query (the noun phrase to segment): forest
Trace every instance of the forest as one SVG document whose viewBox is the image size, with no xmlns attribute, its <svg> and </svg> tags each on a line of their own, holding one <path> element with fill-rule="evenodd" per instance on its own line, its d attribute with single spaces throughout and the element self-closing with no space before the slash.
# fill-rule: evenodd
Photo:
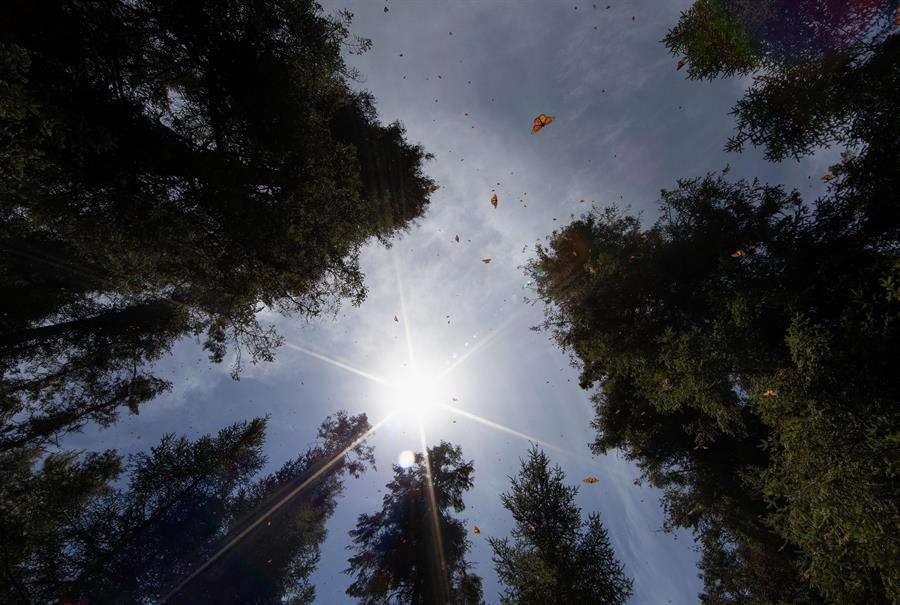
<svg viewBox="0 0 900 605">
<path fill-rule="evenodd" d="M 353 58 L 375 52 L 381 40 L 358 36 L 351 10 L 326 11 L 313 0 L 66 0 L 48 3 L 10 0 L 0 7 L 0 601 L 12 604 L 200 603 L 305 604 L 332 602 L 317 592 L 316 571 L 324 557 L 342 557 L 345 599 L 365 605 L 516 605 L 637 603 L 642 579 L 607 510 L 583 510 L 597 477 L 573 478 L 566 462 L 537 439 L 510 447 L 511 475 L 475 478 L 482 460 L 465 456 L 461 444 L 438 437 L 394 464 L 369 510 L 351 518 L 343 553 L 323 547 L 350 486 L 385 466 L 373 439 L 385 431 L 379 415 L 344 405 L 301 421 L 315 440 L 291 442 L 292 457 L 274 460 L 266 444 L 283 430 L 262 402 L 235 423 L 210 420 L 216 428 L 190 436 L 176 420 L 152 443 L 125 452 L 99 439 L 91 449 L 67 445 L 90 431 L 109 430 L 179 389 L 161 369 L 182 341 L 195 342 L 211 366 L 226 364 L 230 381 L 283 360 L 287 340 L 279 325 L 341 322 L 342 313 L 368 309 L 370 250 L 393 251 L 429 224 L 449 183 L 428 174 L 441 170 L 439 151 L 412 141 L 403 122 L 385 122 Z M 840 157 L 819 176 L 821 196 L 726 168 L 664 181 L 650 219 L 623 202 L 580 207 L 529 250 L 519 272 L 544 319 L 536 328 L 573 366 L 593 416 L 588 447 L 559 436 L 584 459 L 623 455 L 643 483 L 658 491 L 664 530 L 693 535 L 703 605 L 900 604 L 900 201 L 900 7 L 881 0 L 695 0 L 652 47 L 692 89 L 739 79 L 743 87 L 729 114 L 732 131 L 708 166 L 756 152 L 772 165 L 793 165 L 836 149 Z M 480 486 L 490 491 L 497 528 L 484 536 L 467 501 Z M 540 113 L 527 135 L 544 142 L 566 117 Z M 484 213 L 505 210 L 507 195 L 481 193 Z M 392 18 L 403 6 L 392 1 L 374 14 Z M 493 269 L 490 255 L 466 270 Z"/>
</svg>

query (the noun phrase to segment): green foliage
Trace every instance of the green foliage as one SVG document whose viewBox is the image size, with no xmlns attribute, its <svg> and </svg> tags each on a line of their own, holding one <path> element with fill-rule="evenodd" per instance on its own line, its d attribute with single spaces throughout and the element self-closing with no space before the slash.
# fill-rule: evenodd
<svg viewBox="0 0 900 605">
<path fill-rule="evenodd" d="M 124 478 L 120 461 L 113 453 L 79 456 L 72 454 L 47 457 L 39 471 L 33 469 L 34 458 L 18 452 L 7 454 L 2 488 L 2 566 L 7 576 L 0 594 L 4 603 L 24 603 L 65 601 L 91 603 L 140 603 L 157 602 L 254 521 L 265 519 L 168 600 L 174 603 L 238 603 L 281 604 L 286 597 L 295 603 L 312 603 L 315 589 L 307 582 L 318 561 L 318 549 L 325 536 L 325 523 L 333 512 L 346 472 L 355 477 L 373 460 L 370 448 L 357 443 L 346 456 L 334 458 L 370 428 L 364 415 L 351 417 L 342 412 L 322 423 L 317 444 L 270 475 L 257 476 L 263 465 L 264 419 L 236 424 L 193 442 L 170 434 L 148 452 L 130 456 Z M 321 474 L 273 512 L 271 508 L 320 470 Z"/>
<path fill-rule="evenodd" d="M 0 8 L 0 295 L 1 448 L 43 441 L 91 421 L 111 423 L 121 405 L 133 409 L 169 386 L 147 370 L 180 336 L 200 335 L 213 362 L 233 353 L 235 379 L 246 362 L 270 361 L 282 338 L 256 318 L 265 308 L 293 316 L 310 317 L 335 310 L 341 298 L 358 304 L 366 294 L 357 255 L 372 237 L 386 242 L 426 209 L 431 181 L 422 174 L 425 151 L 406 142 L 401 124 L 380 125 L 369 95 L 352 91 L 340 50 L 365 51 L 369 41 L 349 38 L 349 12 L 327 18 L 312 0 L 115 2 L 69 1 L 47 5 L 15 0 Z"/>
<path fill-rule="evenodd" d="M 496 572 L 506 591 L 501 597 L 503 605 L 540 605 L 576 603 L 614 605 L 626 603 L 632 592 L 632 581 L 625 576 L 623 566 L 617 560 L 599 515 L 593 512 L 585 522 L 573 500 L 578 488 L 564 485 L 565 475 L 559 467 L 550 468 L 550 462 L 544 452 L 533 446 L 518 475 L 512 479 L 511 491 L 501 496 L 504 507 L 511 512 L 516 523 L 511 539 L 490 539 Z"/>
<path fill-rule="evenodd" d="M 758 49 L 754 49 L 744 23 L 733 17 L 728 8 L 721 0 L 697 0 L 688 11 L 683 13 L 677 26 L 668 32 L 664 42 L 673 54 L 685 57 L 687 62 L 687 75 L 693 79 L 710 79 L 721 76 L 744 75 L 753 71 L 763 59 Z"/>
<path fill-rule="evenodd" d="M 888 128 L 885 119 L 896 126 L 896 111 L 875 111 L 878 105 L 886 109 L 896 95 L 898 72 L 896 27 L 894 23 L 896 4 L 888 0 L 870 0 L 858 2 L 823 2 L 816 0 L 757 2 L 750 0 L 697 0 L 665 37 L 665 46 L 687 66 L 688 78 L 697 79 L 753 75 L 753 82 L 732 112 L 738 117 L 737 134 L 729 141 L 727 149 L 739 152 L 747 142 L 765 147 L 769 159 L 805 156 L 824 144 L 856 144 L 867 139 L 860 131 L 878 115 L 880 128 Z"/>
<path fill-rule="evenodd" d="M 350 566 L 346 571 L 355 578 L 346 593 L 367 605 L 405 604 L 416 605 L 433 604 L 482 605 L 480 577 L 469 574 L 465 555 L 470 545 L 463 522 L 451 515 L 451 510 L 458 513 L 464 510 L 463 494 L 473 486 L 473 464 L 463 460 L 461 448 L 445 442 L 427 449 L 427 457 L 417 452 L 414 465 L 407 470 L 394 465 L 394 477 L 387 487 L 381 510 L 373 514 L 360 515 L 355 529 L 350 531 L 355 553 L 349 560 Z"/>
<path fill-rule="evenodd" d="M 615 209 L 582 217 L 551 237 L 548 247 L 538 247 L 539 291 L 548 306 L 547 325 L 561 346 L 582 361 L 582 386 L 598 385 L 595 452 L 620 448 L 640 465 L 647 480 L 664 490 L 669 524 L 696 528 L 704 549 L 705 603 L 897 603 L 900 512 L 897 383 L 893 360 L 900 357 L 899 307 L 897 297 L 897 222 L 876 220 L 867 189 L 855 189 L 857 163 L 852 159 L 841 166 L 842 184 L 812 206 L 778 187 L 712 177 L 680 181 L 676 190 L 662 192 L 661 218 L 648 230 Z M 881 177 L 888 189 L 895 173 Z"/>
</svg>

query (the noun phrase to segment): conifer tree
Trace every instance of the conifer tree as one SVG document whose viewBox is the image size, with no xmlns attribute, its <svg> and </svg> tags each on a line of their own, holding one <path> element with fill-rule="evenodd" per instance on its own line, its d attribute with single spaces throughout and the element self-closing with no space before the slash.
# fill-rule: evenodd
<svg viewBox="0 0 900 605">
<path fill-rule="evenodd" d="M 632 581 L 625 575 L 623 566 L 618 562 L 598 513 L 591 513 L 585 522 L 574 500 L 578 487 L 565 485 L 565 474 L 559 466 L 551 468 L 549 459 L 542 450 L 533 445 L 517 476 L 511 479 L 511 491 L 500 496 L 503 506 L 512 514 L 515 524 L 510 538 L 490 539 L 495 569 L 505 589 L 500 601 L 505 605 L 545 605 L 577 603 L 588 605 L 623 605 L 632 593 Z"/>
<path fill-rule="evenodd" d="M 366 241 L 386 241 L 424 211 L 432 184 L 421 171 L 426 152 L 405 140 L 401 124 L 380 125 L 370 95 L 349 88 L 355 73 L 343 62 L 342 49 L 363 52 L 371 43 L 349 36 L 350 13 L 328 18 L 312 0 L 263 0 L 67 1 L 44 4 L 12 0 L 0 8 L 0 451 L 46 441 L 91 422 L 110 424 L 122 407 L 133 410 L 169 387 L 150 368 L 181 336 L 201 336 L 212 361 L 219 362 L 231 351 L 235 378 L 245 363 L 271 360 L 282 338 L 257 318 L 264 308 L 303 319 L 334 310 L 341 299 L 359 303 L 366 294 L 357 256 Z"/>
<path fill-rule="evenodd" d="M 169 603 L 247 604 L 313 603 L 314 589 L 308 580 L 317 563 L 327 520 L 333 512 L 346 475 L 357 476 L 372 460 L 371 448 L 357 442 L 369 427 L 364 415 L 349 416 L 342 412 L 326 419 L 320 427 L 318 443 L 270 475 L 258 475 L 265 462 L 262 452 L 266 421 L 262 419 L 239 423 L 193 441 L 170 434 L 148 452 L 132 455 L 125 465 L 114 452 L 90 455 L 52 455 L 35 470 L 35 458 L 22 455 L 22 449 L 5 456 L 20 456 L 14 465 L 8 460 L 0 491 L 0 563 L 5 575 L 0 594 L 3 603 L 72 602 L 91 604 L 158 602 L 165 597 Z M 239 541 L 235 539 L 256 523 Z M 211 559 L 227 545 L 222 556 Z"/>
<path fill-rule="evenodd" d="M 388 485 L 381 510 L 373 514 L 364 514 L 359 517 L 356 528 L 350 531 L 355 553 L 349 560 L 350 565 L 346 572 L 355 578 L 346 593 L 364 605 L 482 605 L 481 578 L 468 572 L 470 565 L 464 558 L 469 545 L 463 522 L 451 515 L 451 510 L 458 513 L 464 510 L 463 494 L 473 486 L 473 463 L 464 461 L 460 447 L 444 442 L 427 449 L 427 460 L 422 453 L 416 453 L 414 465 L 407 469 L 394 465 L 394 478 Z"/>
</svg>

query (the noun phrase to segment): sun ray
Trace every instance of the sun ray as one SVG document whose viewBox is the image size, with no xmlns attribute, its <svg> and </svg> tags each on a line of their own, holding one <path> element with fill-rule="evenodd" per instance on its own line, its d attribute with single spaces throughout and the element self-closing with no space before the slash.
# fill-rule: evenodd
<svg viewBox="0 0 900 605">
<path fill-rule="evenodd" d="M 259 515 L 257 519 L 241 531 L 212 555 L 200 566 L 178 584 L 166 595 L 158 603 L 163 604 L 175 595 L 191 581 L 210 566 L 231 548 L 257 527 L 270 515 L 276 511 L 293 498 L 330 468 L 387 422 L 389 421 L 393 414 L 387 416 L 373 426 L 330 460 L 308 478 L 265 511 Z"/>
<path fill-rule="evenodd" d="M 434 485 L 424 426 L 421 417 L 418 417 L 418 425 L 426 473 L 426 489 L 431 510 L 432 528 L 436 553 L 436 558 L 439 564 L 442 590 L 441 601 L 446 601 L 450 594 L 448 572 L 446 561 L 444 554 L 443 539 L 440 526 L 440 521 L 436 497 L 434 490 Z"/>
<path fill-rule="evenodd" d="M 288 342 L 285 346 L 330 364 L 378 383 L 388 386 L 393 386 L 392 382 L 375 375 L 356 368 L 332 358 Z"/>
<path fill-rule="evenodd" d="M 479 342 L 437 375 L 436 379 L 444 378 L 472 355 L 487 345 L 494 339 L 506 328 L 522 314 L 521 311 L 512 315 L 502 322 L 500 325 L 490 332 Z"/>
<path fill-rule="evenodd" d="M 530 435 L 515 430 L 472 413 L 463 410 L 453 406 L 440 403 L 439 407 L 473 420 L 491 428 L 519 437 L 526 440 L 540 444 L 560 452 L 571 454 L 572 453 L 560 447 Z"/>
<path fill-rule="evenodd" d="M 402 283 L 398 259 L 395 251 L 393 249 L 391 255 L 397 283 L 397 287 L 401 309 L 401 315 L 406 342 L 408 359 L 408 363 L 414 372 L 417 368 L 416 363 L 410 330 L 410 325 Z"/>
</svg>

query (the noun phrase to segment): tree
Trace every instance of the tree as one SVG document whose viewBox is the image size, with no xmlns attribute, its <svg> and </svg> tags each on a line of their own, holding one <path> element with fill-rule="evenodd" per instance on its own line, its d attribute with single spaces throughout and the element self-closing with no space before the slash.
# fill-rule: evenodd
<svg viewBox="0 0 900 605">
<path fill-rule="evenodd" d="M 350 531 L 355 553 L 349 560 L 350 565 L 346 572 L 355 578 L 346 593 L 365 605 L 396 604 L 422 605 L 427 604 L 482 605 L 481 578 L 468 572 L 469 566 L 464 557 L 469 546 L 463 522 L 451 516 L 450 509 L 458 513 L 464 510 L 463 493 L 472 487 L 473 463 L 462 460 L 461 448 L 442 441 L 424 454 L 416 453 L 414 464 L 408 470 L 394 464 L 394 476 L 383 499 L 382 509 L 377 513 L 360 515 L 355 529 Z"/>
<path fill-rule="evenodd" d="M 313 603 L 314 589 L 307 581 L 317 563 L 327 521 L 342 490 L 344 475 L 358 476 L 372 460 L 371 449 L 358 441 L 369 427 L 364 415 L 348 416 L 342 412 L 325 420 L 319 431 L 319 442 L 272 474 L 258 476 L 265 461 L 262 451 L 266 420 L 239 423 L 193 442 L 170 434 L 148 452 L 132 456 L 127 463 L 127 486 L 121 479 L 121 460 L 112 452 L 81 457 L 72 454 L 51 456 L 37 472 L 32 469 L 33 459 L 21 457 L 14 476 L 3 477 L 2 556 L 7 579 L 2 593 L 4 603 L 64 601 L 87 603 L 154 603 L 166 596 L 171 603 L 254 603 L 258 604 Z M 226 546 L 226 552 L 171 595 L 172 590 Z"/>
<path fill-rule="evenodd" d="M 503 506 L 512 513 L 516 526 L 511 532 L 512 538 L 490 539 L 494 563 L 499 578 L 506 588 L 500 602 L 509 605 L 583 603 L 587 604 L 620 605 L 626 602 L 632 593 L 632 581 L 626 577 L 623 566 L 617 561 L 606 531 L 597 512 L 590 514 L 587 521 L 582 520 L 580 510 L 574 503 L 577 487 L 565 486 L 565 474 L 559 466 L 550 467 L 550 461 L 544 452 L 533 445 L 526 460 L 522 460 L 518 476 L 511 479 L 511 491 L 501 496 Z"/>
<path fill-rule="evenodd" d="M 356 75 L 342 62 L 341 49 L 363 52 L 370 42 L 349 37 L 350 13 L 328 18 L 312 0 L 162 1 L 68 1 L 45 5 L 15 0 L 0 7 L 0 374 L 0 450 L 41 442 L 91 421 L 108 424 L 123 405 L 133 410 L 170 386 L 148 370 L 179 336 L 202 335 L 211 359 L 217 362 L 233 351 L 235 378 L 244 363 L 270 360 L 281 340 L 272 327 L 259 324 L 258 313 L 265 309 L 306 318 L 333 310 L 342 298 L 359 304 L 366 292 L 357 259 L 362 245 L 373 237 L 385 243 L 426 209 L 432 182 L 422 174 L 425 151 L 406 142 L 401 124 L 380 125 L 370 95 L 352 91 L 348 81 Z"/>
<path fill-rule="evenodd" d="M 661 193 L 661 218 L 650 228 L 614 209 L 582 217 L 553 235 L 531 266 L 548 313 L 546 324 L 560 345 L 581 362 L 581 386 L 596 387 L 597 454 L 618 447 L 639 464 L 646 479 L 664 490 L 669 525 L 695 528 L 704 549 L 705 603 L 889 603 L 900 599 L 900 494 L 896 477 L 900 420 L 896 404 L 898 379 L 891 360 L 900 355 L 897 224 L 873 222 L 860 203 L 869 193 L 852 187 L 858 176 L 850 162 L 842 185 L 812 205 L 778 187 L 714 177 L 679 181 L 677 189 Z M 885 182 L 897 175 L 883 166 Z"/>
<path fill-rule="evenodd" d="M 679 58 L 679 66 L 687 65 L 688 78 L 697 79 L 754 75 L 752 84 L 733 110 L 738 120 L 737 133 L 728 144 L 728 149 L 738 151 L 748 142 L 765 147 L 768 157 L 777 160 L 810 154 L 820 147 L 836 143 L 855 146 L 877 140 L 896 149 L 889 132 L 898 124 L 893 105 L 899 77 L 895 3 L 882 0 L 854 2 L 812 0 L 759 2 L 748 0 L 697 0 L 665 37 L 665 45 Z"/>
</svg>

